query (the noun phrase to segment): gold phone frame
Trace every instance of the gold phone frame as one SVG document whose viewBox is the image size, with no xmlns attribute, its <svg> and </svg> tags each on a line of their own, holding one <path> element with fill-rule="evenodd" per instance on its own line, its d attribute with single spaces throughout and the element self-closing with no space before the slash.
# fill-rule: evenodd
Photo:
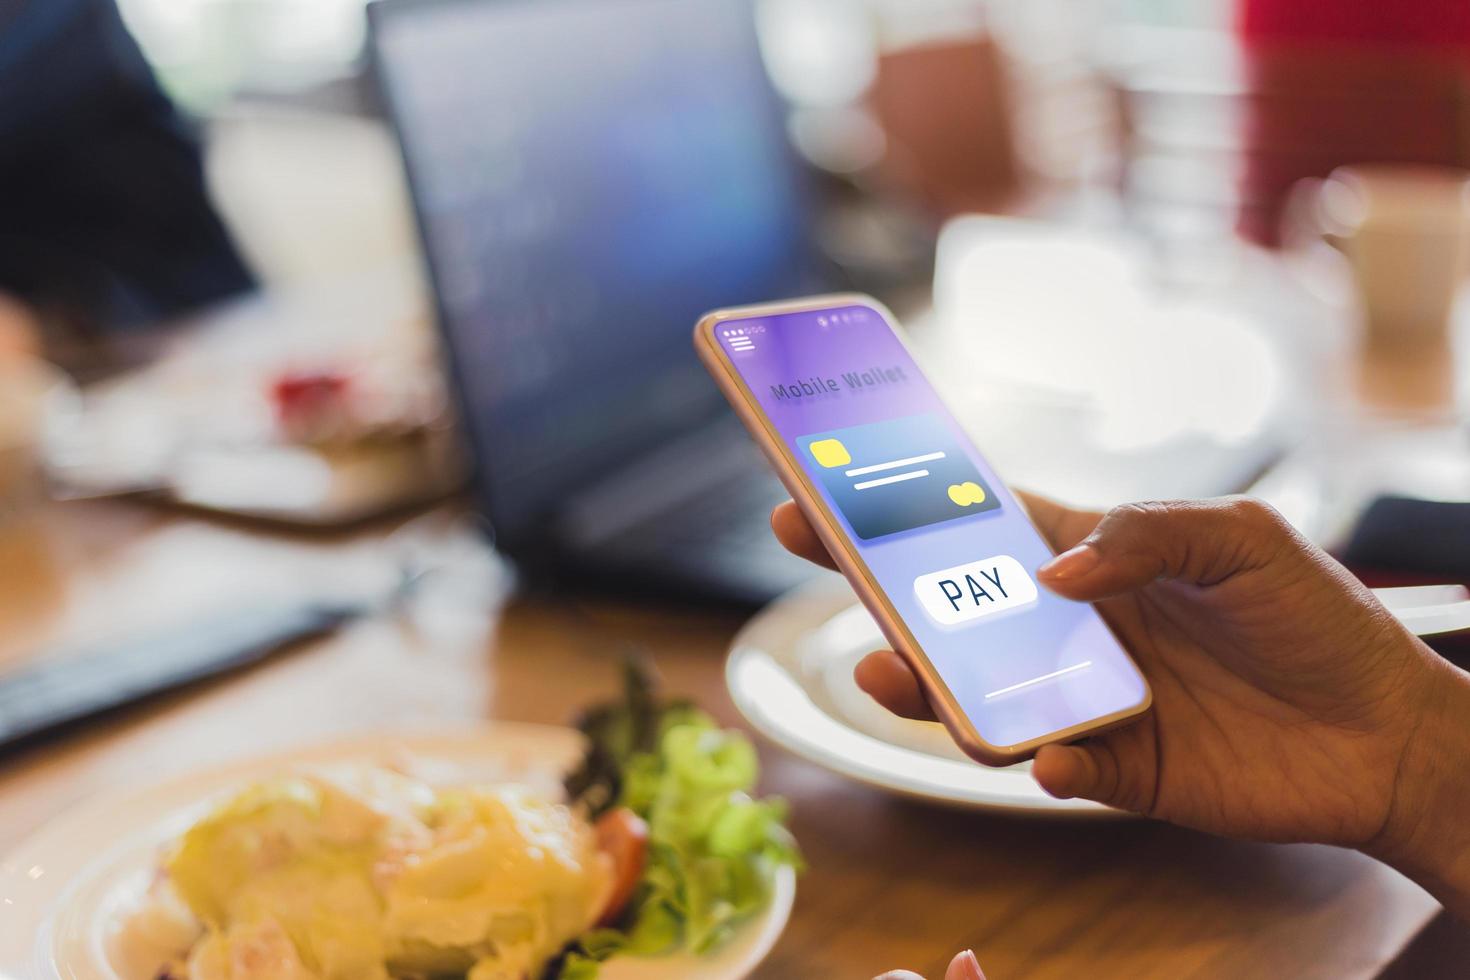
<svg viewBox="0 0 1470 980">
<path fill-rule="evenodd" d="M 1096 735 L 1136 719 L 1152 706 L 1152 689 L 1140 670 L 1145 694 L 1137 705 L 1014 745 L 997 746 L 982 738 L 885 594 L 802 467 L 715 338 L 715 328 L 722 322 L 861 305 L 878 312 L 915 364 L 922 382 L 934 388 L 890 311 L 876 299 L 863 294 L 841 293 L 716 310 L 704 315 L 694 328 L 694 344 L 699 357 L 790 493 L 894 650 L 904 657 L 917 676 L 932 708 L 960 748 L 975 761 L 992 766 L 1010 765 L 1033 756 L 1041 746 Z M 1042 540 L 1046 541 L 1022 506 L 1021 513 Z M 1136 671 L 1138 666 L 1119 643 Z"/>
</svg>

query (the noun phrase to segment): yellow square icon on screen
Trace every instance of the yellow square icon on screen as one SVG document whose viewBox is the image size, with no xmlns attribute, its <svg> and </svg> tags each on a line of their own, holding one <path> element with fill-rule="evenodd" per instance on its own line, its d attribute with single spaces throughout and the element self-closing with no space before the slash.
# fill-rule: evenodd
<svg viewBox="0 0 1470 980">
<path fill-rule="evenodd" d="M 852 457 L 843 443 L 835 438 L 811 442 L 808 447 L 817 463 L 825 468 L 832 468 L 846 465 L 852 462 Z"/>
</svg>

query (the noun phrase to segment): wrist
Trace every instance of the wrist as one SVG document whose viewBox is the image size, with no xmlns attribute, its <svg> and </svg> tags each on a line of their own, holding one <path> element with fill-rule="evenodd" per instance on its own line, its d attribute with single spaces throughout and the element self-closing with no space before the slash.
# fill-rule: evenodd
<svg viewBox="0 0 1470 980">
<path fill-rule="evenodd" d="M 1379 834 L 1362 850 L 1399 870 L 1433 894 L 1455 916 L 1470 921 L 1470 675 L 1432 654 L 1432 664 L 1426 681 L 1421 715 L 1404 749 L 1388 818 Z"/>
</svg>

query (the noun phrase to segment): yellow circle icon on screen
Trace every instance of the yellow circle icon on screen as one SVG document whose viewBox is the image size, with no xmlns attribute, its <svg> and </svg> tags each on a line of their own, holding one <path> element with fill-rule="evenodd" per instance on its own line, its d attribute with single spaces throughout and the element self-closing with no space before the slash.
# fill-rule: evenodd
<svg viewBox="0 0 1470 980">
<path fill-rule="evenodd" d="M 955 505 L 962 507 L 967 507 L 982 503 L 986 500 L 985 490 L 976 482 L 968 481 L 963 483 L 955 484 L 948 486 L 948 496 Z"/>
</svg>

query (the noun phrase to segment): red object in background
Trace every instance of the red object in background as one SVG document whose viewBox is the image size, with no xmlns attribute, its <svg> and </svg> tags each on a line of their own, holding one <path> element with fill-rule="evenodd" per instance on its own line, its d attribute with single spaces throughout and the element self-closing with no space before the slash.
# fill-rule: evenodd
<svg viewBox="0 0 1470 980">
<path fill-rule="evenodd" d="M 1407 44 L 1415 46 L 1470 45 L 1470 4 L 1462 0 L 1241 0 L 1238 12 L 1238 31 L 1245 42 L 1355 42 L 1379 45 Z"/>
<path fill-rule="evenodd" d="M 1291 187 L 1300 179 L 1323 176 L 1342 164 L 1394 162 L 1470 166 L 1470 3 L 1465 0 L 1239 0 L 1237 26 L 1243 45 L 1246 99 L 1243 146 L 1240 229 L 1249 238 L 1270 246 L 1279 242 L 1281 208 Z"/>
<path fill-rule="evenodd" d="M 344 410 L 351 379 L 345 373 L 325 371 L 286 373 L 275 380 L 271 388 L 272 400 L 278 421 L 287 432 L 296 432 L 316 426 L 322 419 L 337 416 Z"/>
</svg>

